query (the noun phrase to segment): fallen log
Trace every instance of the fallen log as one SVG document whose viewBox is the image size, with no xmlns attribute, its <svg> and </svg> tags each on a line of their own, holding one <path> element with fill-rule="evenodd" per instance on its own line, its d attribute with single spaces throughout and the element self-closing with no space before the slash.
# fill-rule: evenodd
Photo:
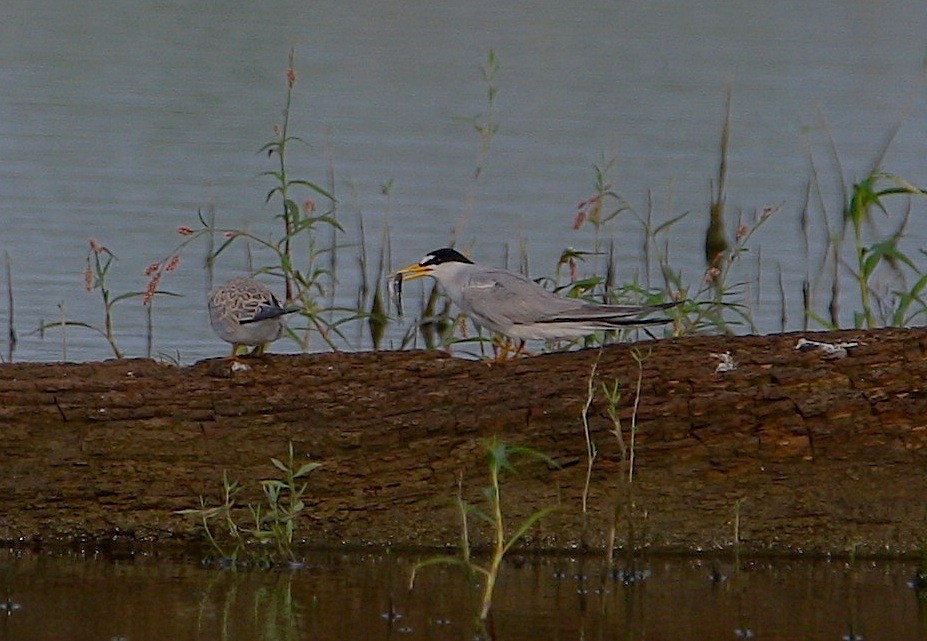
<svg viewBox="0 0 927 641">
<path fill-rule="evenodd" d="M 116 539 L 158 542 L 202 540 L 197 521 L 176 512 L 219 497 L 223 470 L 246 489 L 240 501 L 260 501 L 260 481 L 278 474 L 269 458 L 282 458 L 290 441 L 297 453 L 323 465 L 309 477 L 307 511 L 297 530 L 311 544 L 453 545 L 459 540 L 458 483 L 465 500 L 478 504 L 487 479 L 481 440 L 493 436 L 549 454 L 560 467 L 533 462 L 503 477 L 502 495 L 510 525 L 547 506 L 558 508 L 530 533 L 528 545 L 561 549 L 609 544 L 690 551 L 723 548 L 736 542 L 752 551 L 909 553 L 920 550 L 927 536 L 927 335 L 920 329 L 809 333 L 810 340 L 859 342 L 843 359 L 795 349 L 799 334 L 737 337 L 691 337 L 545 355 L 492 364 L 456 358 L 434 351 L 338 353 L 241 359 L 243 370 L 220 358 L 180 368 L 141 359 L 79 364 L 4 364 L 0 368 L 0 538 L 9 542 L 79 541 L 100 544 Z M 617 383 L 620 440 L 600 385 Z M 595 452 L 587 487 L 590 451 L 583 430 L 583 410 L 595 365 L 594 395 L 587 411 L 590 440 Z M 738 368 L 717 373 L 714 354 L 729 352 Z M 479 528 L 472 535 L 478 544 L 488 538 Z M 633 473 L 630 468 L 632 420 L 634 425 Z"/>
</svg>

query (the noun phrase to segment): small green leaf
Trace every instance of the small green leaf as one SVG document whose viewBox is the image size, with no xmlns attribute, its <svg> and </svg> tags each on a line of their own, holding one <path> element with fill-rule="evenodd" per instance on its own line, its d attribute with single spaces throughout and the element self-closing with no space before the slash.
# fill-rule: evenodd
<svg viewBox="0 0 927 641">
<path fill-rule="evenodd" d="M 294 478 L 299 478 L 303 477 L 307 475 L 317 468 L 321 467 L 321 463 L 312 462 L 303 465 L 297 472 L 294 476 Z"/>
<path fill-rule="evenodd" d="M 304 186 L 334 202 L 338 201 L 330 192 L 313 182 L 305 180 L 292 180 L 287 183 L 287 186 L 295 185 Z"/>
<path fill-rule="evenodd" d="M 530 528 L 547 515 L 556 510 L 556 507 L 549 507 L 536 512 L 528 517 L 519 527 L 509 540 L 504 546 L 502 554 L 506 554 L 510 548 L 520 540 L 527 532 Z"/>
</svg>

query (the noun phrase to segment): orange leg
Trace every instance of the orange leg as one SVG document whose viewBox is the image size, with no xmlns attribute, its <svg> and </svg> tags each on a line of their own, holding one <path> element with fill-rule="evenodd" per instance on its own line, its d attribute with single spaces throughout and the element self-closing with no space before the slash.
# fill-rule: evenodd
<svg viewBox="0 0 927 641">
<path fill-rule="evenodd" d="M 526 342 L 520 339 L 516 347 L 514 341 L 507 337 L 501 337 L 497 336 L 492 340 L 493 354 L 492 362 L 500 362 L 506 360 L 517 358 L 522 355 L 528 356 L 530 354 L 524 350 Z"/>
</svg>

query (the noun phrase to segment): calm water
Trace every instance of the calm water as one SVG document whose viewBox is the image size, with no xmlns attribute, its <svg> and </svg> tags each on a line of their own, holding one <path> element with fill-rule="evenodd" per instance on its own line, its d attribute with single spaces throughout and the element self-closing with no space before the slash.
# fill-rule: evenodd
<svg viewBox="0 0 927 641">
<path fill-rule="evenodd" d="M 478 259 L 499 264 L 505 250 L 526 242 L 533 275 L 550 275 L 563 247 L 592 248 L 591 233 L 570 229 L 576 205 L 593 192 L 593 164 L 615 156 L 612 185 L 642 212 L 652 189 L 656 217 L 693 212 L 672 234 L 671 253 L 688 280 L 697 282 L 703 268 L 701 241 L 717 155 L 725 86 L 734 85 L 728 211 L 752 212 L 780 204 L 783 210 L 757 235 L 752 256 L 763 256 L 756 316 L 762 332 L 780 327 L 776 269 L 783 269 L 792 329 L 800 326 L 800 281 L 817 264 L 802 257 L 798 216 L 813 151 L 832 216 L 840 212 L 833 196 L 836 182 L 817 111 L 825 115 L 849 180 L 865 175 L 888 128 L 909 110 L 884 166 L 916 184 L 927 185 L 927 112 L 922 75 L 927 42 L 927 4 L 910 0 L 789 2 L 552 2 L 326 2 L 220 3 L 6 0 L 0 22 L 0 250 L 12 257 L 18 361 L 62 359 L 61 333 L 35 334 L 40 323 L 61 318 L 98 324 L 103 320 L 98 294 L 83 291 L 82 272 L 88 237 L 95 237 L 120 258 L 109 277 L 114 294 L 145 289 L 144 267 L 173 249 L 178 225 L 195 225 L 197 209 L 215 207 L 220 224 L 269 234 L 277 208 L 264 205 L 270 161 L 256 153 L 280 119 L 287 51 L 295 47 L 298 75 L 292 129 L 312 146 L 292 151 L 292 175 L 328 184 L 330 167 L 344 227 L 335 302 L 350 306 L 358 288 L 358 216 L 363 215 L 371 253 L 387 220 L 392 228 L 393 266 L 404 265 L 445 244 L 453 227 Z M 184 362 L 224 353 L 228 348 L 210 333 L 203 308 L 202 246 L 192 249 L 163 286 L 185 297 L 161 301 L 154 315 L 155 353 L 179 355 Z M 492 48 L 499 57 L 498 133 L 476 190 L 469 192 L 479 143 L 471 125 L 455 118 L 484 113 L 486 89 L 478 70 Z M 128 356 L 144 355 L 145 315 L 134 299 L 116 308 L 119 343 Z M 608 229 L 617 242 L 625 283 L 640 273 L 638 226 L 625 215 Z M 88 330 L 71 328 L 67 343 L 71 361 L 109 356 L 106 343 Z M 241 247 L 220 257 L 217 277 L 235 276 L 247 268 Z M 911 234 L 910 251 L 927 241 L 921 224 Z M 350 348 L 366 348 L 357 328 L 349 328 Z M 4 338 L 8 310 L 4 295 L 0 307 Z M 816 219 L 814 247 L 824 232 Z M 380 191 L 393 180 L 389 200 Z M 403 327 L 391 327 L 394 342 Z"/>
<path fill-rule="evenodd" d="M 184 563 L 146 558 L 117 561 L 91 556 L 20 555 L 5 551 L 0 554 L 0 586 L 8 595 L 0 621 L 0 638 L 11 640 L 111 641 L 240 639 L 261 640 L 298 639 L 474 639 L 475 593 L 455 569 L 424 569 L 411 593 L 405 588 L 412 559 L 402 554 L 321 554 L 311 557 L 307 568 L 292 572 L 259 571 L 235 573 L 202 568 L 195 562 Z M 866 641 L 927 639 L 927 602 L 907 586 L 914 565 L 903 562 L 746 561 L 737 572 L 729 561 L 654 558 L 637 562 L 637 582 L 616 579 L 598 558 L 534 557 L 504 568 L 494 600 L 493 626 L 499 641 L 550 639 L 731 639 L 839 641 L 853 634 Z"/>
</svg>

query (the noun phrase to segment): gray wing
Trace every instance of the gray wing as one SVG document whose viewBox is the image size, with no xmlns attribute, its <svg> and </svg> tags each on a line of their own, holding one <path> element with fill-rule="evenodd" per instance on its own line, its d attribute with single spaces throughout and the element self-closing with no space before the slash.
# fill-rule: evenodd
<svg viewBox="0 0 927 641">
<path fill-rule="evenodd" d="M 582 301 L 564 298 L 552 293 L 528 278 L 516 273 L 501 269 L 486 269 L 472 276 L 462 291 L 459 306 L 466 312 L 497 326 L 532 323 L 544 320 L 561 314 L 578 313 L 585 306 Z"/>
<path fill-rule="evenodd" d="M 462 292 L 461 308 L 476 317 L 482 317 L 486 323 L 502 326 L 538 323 L 603 323 L 607 325 L 632 325 L 665 322 L 666 318 L 642 319 L 640 315 L 673 307 L 676 303 L 648 306 L 603 305 L 593 304 L 577 299 L 563 297 L 547 290 L 528 278 L 516 273 L 500 269 L 486 269 L 482 273 L 472 276 Z"/>
</svg>

